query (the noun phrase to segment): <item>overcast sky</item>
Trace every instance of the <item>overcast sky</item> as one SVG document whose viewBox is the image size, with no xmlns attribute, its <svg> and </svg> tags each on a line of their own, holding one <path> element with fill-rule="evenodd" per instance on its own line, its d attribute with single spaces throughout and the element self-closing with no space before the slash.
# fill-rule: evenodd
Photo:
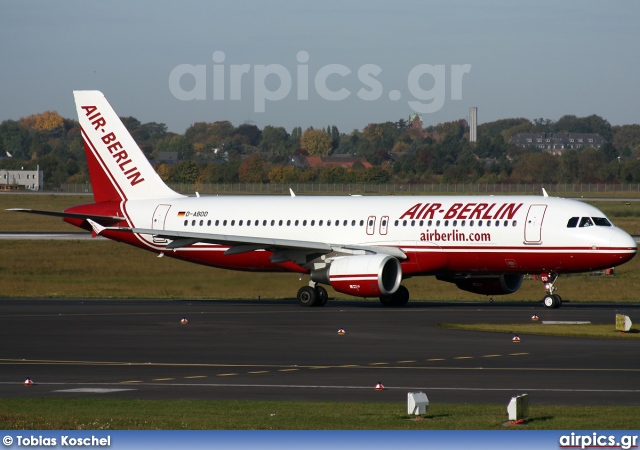
<svg viewBox="0 0 640 450">
<path fill-rule="evenodd" d="M 164 122 L 172 132 L 183 133 L 193 122 L 229 120 L 236 126 L 248 120 L 261 127 L 272 125 L 286 128 L 335 125 L 344 133 L 374 122 L 396 121 L 418 111 L 427 125 L 468 117 L 469 106 L 477 106 L 479 123 L 514 117 L 557 119 L 566 114 L 581 116 L 597 114 L 615 124 L 640 123 L 640 1 L 625 1 L 435 1 L 405 0 L 401 2 L 361 0 L 289 1 L 236 0 L 227 2 L 199 0 L 167 1 L 51 1 L 3 0 L 0 4 L 0 122 L 54 109 L 65 117 L 76 118 L 72 90 L 102 90 L 120 116 L 133 116 L 143 122 Z"/>
</svg>

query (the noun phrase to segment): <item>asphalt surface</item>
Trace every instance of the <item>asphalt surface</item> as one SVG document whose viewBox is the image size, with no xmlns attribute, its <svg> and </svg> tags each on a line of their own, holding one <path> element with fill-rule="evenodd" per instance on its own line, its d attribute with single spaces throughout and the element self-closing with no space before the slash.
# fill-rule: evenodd
<svg viewBox="0 0 640 450">
<path fill-rule="evenodd" d="M 293 301 L 215 301 L 0 299 L 0 397 L 117 397 L 147 399 L 209 399 L 406 402 L 407 391 L 424 391 L 432 403 L 507 403 L 512 395 L 529 393 L 531 404 L 640 405 L 640 341 L 520 335 L 521 341 L 515 344 L 510 334 L 439 329 L 438 323 L 499 323 L 530 322 L 534 313 L 542 320 L 585 321 L 615 325 L 615 313 L 640 316 L 640 305 L 581 305 L 566 302 L 560 310 L 547 310 L 537 303 L 411 303 L 405 308 L 385 309 L 376 301 L 329 302 L 325 308 L 302 308 Z M 373 388 L 379 381 L 386 388 L 380 392 Z M 25 387 L 26 377 L 35 383 Z"/>
</svg>

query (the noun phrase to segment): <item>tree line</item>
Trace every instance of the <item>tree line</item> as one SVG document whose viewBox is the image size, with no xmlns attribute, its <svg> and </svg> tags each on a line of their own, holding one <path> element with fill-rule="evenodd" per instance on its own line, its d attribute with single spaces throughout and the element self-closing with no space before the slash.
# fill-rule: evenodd
<svg viewBox="0 0 640 450">
<path fill-rule="evenodd" d="M 143 123 L 132 117 L 122 117 L 124 124 L 165 181 L 180 183 L 312 183 L 382 183 L 391 182 L 414 183 L 587 183 L 607 182 L 640 183 L 640 125 L 611 126 L 609 122 L 595 114 L 584 118 L 566 114 L 558 120 L 517 118 L 500 120 L 478 125 L 478 142 L 470 144 L 468 124 L 463 120 L 422 127 L 420 121 L 401 119 L 396 122 L 372 123 L 360 130 L 342 133 L 335 124 L 320 129 L 296 127 L 289 132 L 283 127 L 268 125 L 262 129 L 246 122 L 235 127 L 230 121 L 195 122 L 181 134 L 169 132 L 163 123 Z M 54 110 L 15 120 L 6 120 L 0 124 L 0 169 L 35 169 L 38 165 L 44 172 L 45 182 L 52 187 L 64 183 L 82 183 L 90 181 L 78 122 L 62 117 Z M 598 133 L 607 141 L 601 148 L 565 149 L 561 155 L 553 155 L 535 147 L 523 148 L 509 143 L 517 133 Z M 338 166 L 319 168 L 299 167 L 295 162 L 306 156 L 338 156 L 363 158 L 374 167 L 366 168 L 358 161 L 348 169 Z M 169 153 L 178 155 L 176 162 L 163 162 L 162 157 Z"/>
</svg>

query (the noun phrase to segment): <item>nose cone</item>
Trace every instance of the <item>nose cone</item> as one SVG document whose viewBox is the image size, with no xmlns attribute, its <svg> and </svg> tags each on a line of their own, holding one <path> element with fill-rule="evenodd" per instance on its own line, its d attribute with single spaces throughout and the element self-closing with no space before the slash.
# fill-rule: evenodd
<svg viewBox="0 0 640 450">
<path fill-rule="evenodd" d="M 618 264 L 621 264 L 630 260 L 634 257 L 637 251 L 637 244 L 634 238 L 619 228 L 613 229 L 614 233 L 610 241 L 610 247 L 615 251 L 620 260 Z"/>
</svg>

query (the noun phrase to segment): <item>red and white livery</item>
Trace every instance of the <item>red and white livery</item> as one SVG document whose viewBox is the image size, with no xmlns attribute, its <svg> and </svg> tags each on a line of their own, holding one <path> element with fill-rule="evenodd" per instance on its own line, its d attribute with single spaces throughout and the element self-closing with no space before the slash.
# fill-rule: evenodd
<svg viewBox="0 0 640 450">
<path fill-rule="evenodd" d="M 296 298 L 302 306 L 321 306 L 327 302 L 327 292 L 321 285 L 330 285 L 339 292 L 362 297 L 379 297 L 383 305 L 401 306 L 409 301 L 409 292 L 401 283 L 404 278 L 426 275 L 457 284 L 460 289 L 486 295 L 510 294 L 518 290 L 526 273 L 541 274 L 547 292 L 543 300 L 546 307 L 559 307 L 561 299 L 554 291 L 557 274 L 610 268 L 628 261 L 636 254 L 637 246 L 631 236 L 615 226 L 596 208 L 578 201 L 542 196 L 432 196 L 427 197 L 379 196 L 282 196 L 185 196 L 172 191 L 156 173 L 102 93 L 97 91 L 75 91 L 74 95 L 88 162 L 95 202 L 70 208 L 61 213 L 20 209 L 20 211 L 62 216 L 65 221 L 110 239 L 183 260 L 223 268 L 247 271 L 291 271 L 310 276 L 309 285 L 300 289 Z"/>
</svg>

